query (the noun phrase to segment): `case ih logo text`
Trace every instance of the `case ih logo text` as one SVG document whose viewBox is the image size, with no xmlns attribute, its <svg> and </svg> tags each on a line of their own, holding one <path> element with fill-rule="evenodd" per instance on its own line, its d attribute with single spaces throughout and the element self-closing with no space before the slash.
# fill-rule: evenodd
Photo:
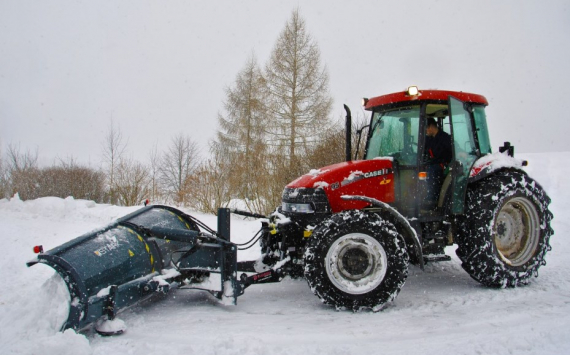
<svg viewBox="0 0 570 355">
<path fill-rule="evenodd" d="M 343 187 L 352 183 L 365 179 L 381 176 L 387 175 L 393 172 L 392 169 L 382 169 L 378 170 L 364 173 L 359 172 L 351 175 L 350 177 L 342 181 L 339 185 Z M 338 183 L 334 183 L 332 186 L 332 190 L 334 190 L 338 188 Z"/>
<path fill-rule="evenodd" d="M 370 172 L 364 173 L 364 178 L 368 178 L 385 175 L 390 173 L 391 172 L 390 169 L 383 169 L 379 170 Z"/>
</svg>

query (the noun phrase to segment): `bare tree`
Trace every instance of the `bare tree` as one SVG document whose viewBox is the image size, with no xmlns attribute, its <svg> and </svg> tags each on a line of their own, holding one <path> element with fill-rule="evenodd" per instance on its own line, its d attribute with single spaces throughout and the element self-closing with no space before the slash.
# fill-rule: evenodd
<svg viewBox="0 0 570 355">
<path fill-rule="evenodd" d="M 133 206 L 142 202 L 149 194 L 149 174 L 147 168 L 139 162 L 129 159 L 121 159 L 116 171 L 115 186 L 114 190 L 119 204 L 126 206 Z"/>
<path fill-rule="evenodd" d="M 159 144 L 155 143 L 152 148 L 149 154 L 149 194 L 150 200 L 155 202 L 160 200 L 162 198 L 161 195 L 159 181 L 161 161 L 161 156 L 158 150 L 158 145 Z"/>
<path fill-rule="evenodd" d="M 52 196 L 64 198 L 71 196 L 77 199 L 86 199 L 98 202 L 103 202 L 105 195 L 105 174 L 101 171 L 79 165 L 72 156 L 65 160 L 61 159 L 57 165 L 41 169 L 36 184 L 38 188 L 38 197 L 47 196 Z"/>
<path fill-rule="evenodd" d="M 104 161 L 107 165 L 106 169 L 106 173 L 108 181 L 110 200 L 111 204 L 117 204 L 117 199 L 114 191 L 116 170 L 128 144 L 123 142 L 123 137 L 120 128 L 116 128 L 114 122 L 111 120 L 105 139 L 103 146 L 103 157 Z"/>
<path fill-rule="evenodd" d="M 31 168 L 37 168 L 38 151 L 32 152 L 30 150 L 26 150 L 26 152 L 21 152 L 19 144 L 16 146 L 9 143 L 7 152 L 8 158 L 8 168 L 11 170 L 25 170 Z"/>
<path fill-rule="evenodd" d="M 271 117 L 272 121 L 271 140 L 277 150 L 276 154 L 283 154 L 288 161 L 288 169 L 280 173 L 281 181 L 288 181 L 306 169 L 302 157 L 319 141 L 321 132 L 327 127 L 332 104 L 332 99 L 328 91 L 328 75 L 326 69 L 321 67 L 320 52 L 317 44 L 307 32 L 305 22 L 296 9 L 278 38 L 265 72 L 271 103 Z"/>
<path fill-rule="evenodd" d="M 18 193 L 21 199 L 26 200 L 48 196 L 52 196 L 64 198 L 70 196 L 82 199 L 88 199 L 103 203 L 104 191 L 104 174 L 100 171 L 78 165 L 74 158 L 70 157 L 66 160 L 60 159 L 58 164 L 50 167 L 41 168 L 37 167 L 37 150 L 33 153 L 29 151 L 21 152 L 19 146 L 10 145 L 7 152 L 8 162 L 3 168 L 2 183 L 6 189 L 3 193 L 10 195 Z"/>
<path fill-rule="evenodd" d="M 189 206 L 204 212 L 216 214 L 219 207 L 228 207 L 231 194 L 229 190 L 231 185 L 228 182 L 228 178 L 232 173 L 231 165 L 227 159 L 223 159 L 219 156 L 219 152 L 212 151 L 212 158 L 202 163 L 198 168 L 195 173 L 190 176 L 187 181 L 187 186 L 192 186 L 192 189 L 189 189 Z"/>
<path fill-rule="evenodd" d="M 187 201 L 186 196 L 190 188 L 187 184 L 191 175 L 199 165 L 199 156 L 197 144 L 190 139 L 190 137 L 179 134 L 172 139 L 171 144 L 163 157 L 161 167 L 161 181 L 171 199 L 177 204 L 184 205 Z"/>
<path fill-rule="evenodd" d="M 38 154 L 37 150 L 33 153 L 28 150 L 25 152 L 21 152 L 19 145 L 16 146 L 9 143 L 7 153 L 7 168 L 9 179 L 10 196 L 18 192 L 22 199 L 34 199 L 38 197 L 38 187 L 37 182 L 39 178 L 39 169 L 37 165 Z"/>
</svg>

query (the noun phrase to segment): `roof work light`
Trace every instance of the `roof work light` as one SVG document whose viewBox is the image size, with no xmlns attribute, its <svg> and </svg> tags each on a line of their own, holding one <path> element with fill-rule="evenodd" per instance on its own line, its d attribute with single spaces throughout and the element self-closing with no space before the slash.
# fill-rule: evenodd
<svg viewBox="0 0 570 355">
<path fill-rule="evenodd" d="M 409 86 L 406 92 L 408 96 L 417 96 L 419 93 L 418 87 L 416 86 Z"/>
</svg>

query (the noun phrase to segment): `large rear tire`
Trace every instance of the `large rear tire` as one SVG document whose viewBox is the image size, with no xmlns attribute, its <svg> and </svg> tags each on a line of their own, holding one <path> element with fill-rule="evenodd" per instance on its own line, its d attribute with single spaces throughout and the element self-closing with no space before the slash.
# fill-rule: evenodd
<svg viewBox="0 0 570 355">
<path fill-rule="evenodd" d="M 393 225 L 376 214 L 353 210 L 339 213 L 321 223 L 315 230 L 305 254 L 305 277 L 314 293 L 325 303 L 340 309 L 348 309 L 354 311 L 365 309 L 380 310 L 386 303 L 391 301 L 397 296 L 407 277 L 409 258 L 404 240 Z"/>
<path fill-rule="evenodd" d="M 466 212 L 460 223 L 456 240 L 458 245 L 456 253 L 462 261 L 462 266 L 475 280 L 489 287 L 514 287 L 528 284 L 533 275 L 537 276 L 539 267 L 546 263 L 544 259 L 546 252 L 550 250 L 549 240 L 553 232 L 550 226 L 552 215 L 548 208 L 550 199 L 539 184 L 522 172 L 516 171 L 503 171 L 469 187 L 466 200 Z"/>
</svg>

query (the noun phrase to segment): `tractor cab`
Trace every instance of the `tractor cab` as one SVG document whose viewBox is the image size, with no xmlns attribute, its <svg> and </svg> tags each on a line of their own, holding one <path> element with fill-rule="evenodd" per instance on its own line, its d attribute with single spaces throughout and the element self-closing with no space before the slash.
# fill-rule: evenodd
<svg viewBox="0 0 570 355">
<path fill-rule="evenodd" d="M 483 155 L 490 154 L 491 150 L 485 114 L 486 99 L 482 96 L 468 93 L 436 90 L 419 90 L 414 86 L 405 91 L 364 100 L 365 109 L 372 112 L 364 158 L 366 160 L 388 158 L 393 161 L 395 199 L 391 204 L 407 218 L 418 218 L 423 221 L 440 219 L 445 215 L 463 213 L 466 188 L 470 169 L 475 161 Z M 432 149 L 435 140 L 437 149 Z M 433 127 L 428 129 L 429 121 Z"/>
</svg>

